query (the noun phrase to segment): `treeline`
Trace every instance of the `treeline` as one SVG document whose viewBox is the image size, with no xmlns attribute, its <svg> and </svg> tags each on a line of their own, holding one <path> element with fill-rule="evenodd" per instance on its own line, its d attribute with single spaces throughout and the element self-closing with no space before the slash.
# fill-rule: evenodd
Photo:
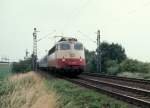
<svg viewBox="0 0 150 108">
<path fill-rule="evenodd" d="M 148 63 L 144 63 L 137 60 L 129 59 L 126 54 L 125 51 L 125 50 L 121 45 L 113 43 L 102 42 L 100 46 L 101 50 L 101 63 L 102 67 L 101 69 L 103 74 L 106 74 L 115 75 L 122 72 L 141 72 L 146 73 L 150 72 L 150 64 Z M 86 49 L 85 50 L 85 54 L 87 66 L 86 67 L 86 71 L 89 72 L 96 72 L 96 58 L 97 60 L 96 56 L 96 52 L 94 51 L 90 51 Z"/>
<path fill-rule="evenodd" d="M 13 62 L 12 67 L 12 72 L 15 73 L 20 73 L 21 72 L 22 73 L 27 72 L 32 70 L 32 58 L 31 57 L 23 60 L 18 61 L 20 62 Z"/>
</svg>

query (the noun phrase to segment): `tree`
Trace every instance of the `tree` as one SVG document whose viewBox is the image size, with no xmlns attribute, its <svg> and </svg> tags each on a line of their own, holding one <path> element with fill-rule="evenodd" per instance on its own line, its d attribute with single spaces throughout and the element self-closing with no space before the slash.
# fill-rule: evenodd
<svg viewBox="0 0 150 108">
<path fill-rule="evenodd" d="M 125 50 L 121 45 L 113 43 L 111 44 L 104 42 L 103 42 L 100 47 L 101 47 L 102 57 L 102 58 L 108 60 L 106 59 L 113 60 L 114 60 L 118 62 L 119 63 L 120 63 L 127 58 L 125 52 Z"/>
<path fill-rule="evenodd" d="M 17 73 L 23 72 L 21 73 L 26 72 L 31 70 L 32 58 L 27 58 L 29 59 L 21 60 L 18 62 L 14 62 L 12 66 L 12 72 Z"/>
<path fill-rule="evenodd" d="M 86 67 L 86 71 L 91 72 L 97 71 L 96 70 L 96 58 L 95 51 L 90 51 L 87 49 L 85 49 L 85 53 Z"/>
<path fill-rule="evenodd" d="M 137 60 L 129 59 L 127 59 L 123 61 L 120 65 L 120 71 L 125 72 L 125 71 L 130 72 L 134 72 L 132 73 L 137 72 L 146 73 L 150 72 L 150 64 L 148 63 L 144 63 Z"/>
<path fill-rule="evenodd" d="M 101 50 L 101 56 L 102 72 L 107 73 L 115 74 L 116 71 L 116 74 L 119 70 L 119 64 L 124 60 L 127 58 L 125 52 L 124 48 L 121 45 L 113 43 L 110 44 L 106 42 L 102 42 L 100 46 Z M 95 72 L 96 70 L 96 55 L 95 51 L 90 51 L 86 49 L 85 50 L 85 56 L 87 65 L 86 68 L 87 66 L 86 70 L 90 72 Z"/>
<path fill-rule="evenodd" d="M 117 63 L 118 65 L 120 63 L 127 58 L 126 53 L 125 55 L 125 50 L 121 45 L 117 44 L 114 43 L 110 44 L 106 42 L 103 42 L 103 44 L 102 42 L 100 46 L 101 50 L 101 55 L 102 61 L 101 59 L 102 66 L 102 70 L 103 72 L 107 72 L 107 68 L 109 68 L 107 65 L 108 61 L 112 60 L 112 61 Z"/>
</svg>

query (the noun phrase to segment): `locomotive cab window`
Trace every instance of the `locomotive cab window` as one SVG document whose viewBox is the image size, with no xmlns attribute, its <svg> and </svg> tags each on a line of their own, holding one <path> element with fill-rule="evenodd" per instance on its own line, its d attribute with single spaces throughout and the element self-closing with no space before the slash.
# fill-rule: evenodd
<svg viewBox="0 0 150 108">
<path fill-rule="evenodd" d="M 83 45 L 79 43 L 75 43 L 74 45 L 74 49 L 79 50 L 83 50 Z"/>
<path fill-rule="evenodd" d="M 60 43 L 60 50 L 69 50 L 70 48 L 70 44 L 66 43 L 62 43 L 61 45 Z"/>
<path fill-rule="evenodd" d="M 56 46 L 55 46 L 49 50 L 48 55 L 50 55 L 55 52 L 56 48 Z"/>
</svg>

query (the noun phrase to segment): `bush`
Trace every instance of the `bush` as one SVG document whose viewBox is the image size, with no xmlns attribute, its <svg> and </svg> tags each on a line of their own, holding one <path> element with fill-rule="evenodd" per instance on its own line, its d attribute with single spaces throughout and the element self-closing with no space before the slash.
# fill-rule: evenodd
<svg viewBox="0 0 150 108">
<path fill-rule="evenodd" d="M 120 70 L 123 71 L 136 72 L 141 72 L 146 73 L 150 72 L 150 65 L 148 63 L 144 63 L 136 60 L 131 59 L 127 59 L 121 63 L 120 66 Z"/>
<path fill-rule="evenodd" d="M 106 70 L 107 74 L 113 75 L 116 75 L 119 71 L 119 63 L 118 65 L 117 61 L 113 60 L 109 60 L 106 62 L 107 72 Z"/>
<path fill-rule="evenodd" d="M 18 61 L 20 62 L 14 62 L 12 67 L 12 71 L 13 73 L 26 72 L 30 71 L 32 67 L 31 68 L 32 60 L 31 58 L 27 58 L 29 59 Z"/>
<path fill-rule="evenodd" d="M 140 63 L 139 66 L 139 71 L 142 72 L 146 73 L 150 72 L 150 64 L 146 63 Z"/>
<path fill-rule="evenodd" d="M 86 49 L 85 48 L 85 52 L 86 66 L 86 70 L 84 71 L 88 72 L 92 72 L 96 71 L 96 56 L 94 51 L 90 51 Z"/>
<path fill-rule="evenodd" d="M 118 65 L 116 66 L 107 68 L 107 73 L 111 75 L 115 75 L 119 73 L 119 66 Z"/>
</svg>

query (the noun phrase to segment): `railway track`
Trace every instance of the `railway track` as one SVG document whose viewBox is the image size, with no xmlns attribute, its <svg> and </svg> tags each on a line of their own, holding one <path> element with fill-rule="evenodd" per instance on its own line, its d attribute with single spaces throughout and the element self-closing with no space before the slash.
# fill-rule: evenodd
<svg viewBox="0 0 150 108">
<path fill-rule="evenodd" d="M 83 74 L 78 77 L 79 78 L 71 79 L 66 79 L 72 82 L 83 86 L 89 88 L 94 89 L 98 91 L 103 92 L 112 96 L 113 97 L 123 100 L 135 105 L 139 106 L 143 108 L 150 108 L 150 82 L 145 80 L 137 79 L 128 78 L 120 77 L 110 76 L 95 74 Z"/>
</svg>

